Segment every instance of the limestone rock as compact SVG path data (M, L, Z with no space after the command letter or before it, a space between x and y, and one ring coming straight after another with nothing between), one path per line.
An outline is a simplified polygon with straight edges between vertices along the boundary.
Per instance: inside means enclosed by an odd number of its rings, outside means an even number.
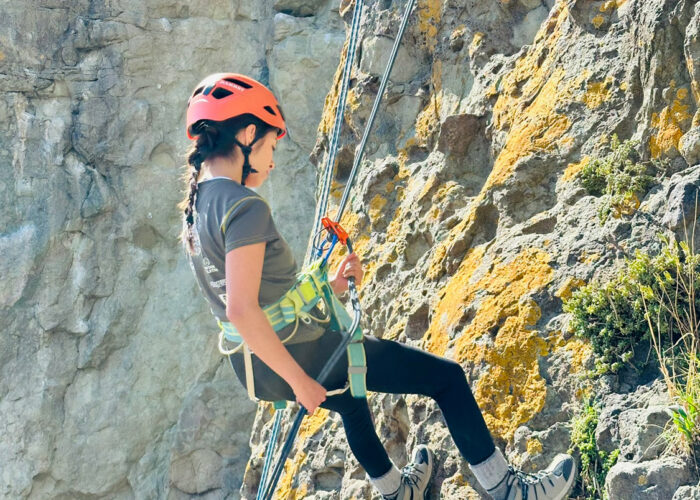
M688 164L692 166L697 165L700 161L700 127L694 127L681 137L679 144L679 150Z
M383 36L374 36L362 41L362 57L360 61L360 70L371 75L381 77L386 67L394 43L393 39ZM405 46L400 45L390 77L390 81L398 83L409 82L414 79L417 75L423 71L420 60L410 54Z
M700 500L700 487L686 486L682 486L677 490L672 499L673 500Z
M327 3L328 0L275 0L274 5L275 10L297 16L302 17L312 16L317 13L322 6Z
M670 229L679 233L684 233L684 225L690 233L695 215L696 205L696 198L700 198L700 166L695 166L684 172L678 173L672 177L672 183L666 193L666 211L662 219L662 224Z
M672 457L638 463L620 462L611 468L607 476L605 487L611 498L633 498L641 500L659 500L673 497L676 490L690 479L690 471L688 465L681 459Z

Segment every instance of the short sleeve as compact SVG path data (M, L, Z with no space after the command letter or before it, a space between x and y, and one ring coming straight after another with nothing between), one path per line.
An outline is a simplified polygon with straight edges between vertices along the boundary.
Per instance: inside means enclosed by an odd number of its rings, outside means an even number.
M238 247L276 239L278 235L276 228L272 219L269 207L265 201L260 198L251 197L241 201L229 209L222 223L221 227L224 237L226 253Z

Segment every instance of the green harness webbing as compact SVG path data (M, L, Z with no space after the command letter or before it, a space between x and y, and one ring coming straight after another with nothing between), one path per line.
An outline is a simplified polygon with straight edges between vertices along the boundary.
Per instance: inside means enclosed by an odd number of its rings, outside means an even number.
M327 265L323 265L323 259L318 259L298 274L296 284L276 302L262 308L275 333L294 322L294 331L281 341L285 343L292 339L298 330L298 323L300 319L305 322L315 321L335 330L348 330L352 324L352 319L343 305L335 295L328 280ZM344 388L327 392L330 395L342 393L349 387L353 398L366 398L366 374L367 370L362 329L358 326L352 334L347 350L348 364L348 383ZM219 322L220 329L219 342L219 351L225 355L234 354L242 349L246 371L246 383L249 397L256 402L251 354L252 354L233 324L229 322ZM311 309L321 305L325 313L325 318L319 318L310 314ZM231 349L224 349L224 340L238 344Z

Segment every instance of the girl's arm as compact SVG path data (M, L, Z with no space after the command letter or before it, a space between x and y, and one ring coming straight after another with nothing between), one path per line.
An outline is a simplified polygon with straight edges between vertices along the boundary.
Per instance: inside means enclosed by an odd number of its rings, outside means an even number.
M250 349L267 365L287 382L292 388L299 402L311 413L325 400L326 390L307 374L290 354L270 325L258 302L265 248L265 241L254 244L242 246L227 253L225 266L227 299L226 310L227 318L236 328Z

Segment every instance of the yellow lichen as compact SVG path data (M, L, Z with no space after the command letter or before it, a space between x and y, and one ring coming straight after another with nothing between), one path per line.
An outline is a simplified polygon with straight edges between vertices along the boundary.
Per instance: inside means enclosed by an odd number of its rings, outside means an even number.
M603 16L601 15L596 15L592 20L592 24L594 25L596 29L600 29L600 27L604 24L605 20Z
M493 264L482 276L476 276L476 270L482 266L484 248L477 247L469 250L459 268L438 295L439 299L434 308L433 318L424 337L424 347L435 354L446 355L450 336L456 336L455 357L456 361L489 366L488 373L481 378L474 392L491 431L502 437L509 438L518 426L526 422L543 408L547 385L539 374L537 359L547 353L547 344L533 328L541 313L537 305L528 295L547 286L551 281L553 272L549 264L550 257L539 249L529 249L522 252L510 262ZM459 332L454 332L463 320L468 308L472 311L473 319ZM485 343L482 336L488 333L495 338Z
M562 35L564 23L569 16L567 4L559 2L550 18L543 26L535 37L535 42L522 57L516 61L514 69L504 76L501 81L502 92L494 105L493 116L493 124L496 129L508 131L505 146L498 156L485 186L486 189L501 184L511 176L518 160L534 153L552 152L564 145L561 141L571 124L569 117L557 112L564 104L573 100L573 93L587 77L585 72L573 78L567 78L563 69L559 67L557 44Z
M394 340L398 339L400 334L405 330L407 324L407 320L405 318L395 323L389 328L385 332L382 338L390 340Z
M608 0L602 4L600 8L600 12L604 12L605 13L610 12L615 9L619 8L626 3L627 0Z
M436 186L438 182L438 178L435 174L431 174L427 181L423 184L422 188L415 201L420 201Z
M477 247L469 250L456 273L445 287L437 294L441 298L435 308L432 320L424 337L424 347L431 352L441 356L445 354L449 339L448 332L458 324L463 315L464 306L470 302L474 292L469 282L473 273L480 266L485 251L483 247Z
M543 449L542 443L539 439L533 438L527 441L526 448L527 453L531 455L536 455L542 453Z
M596 109L612 97L612 85L614 80L611 76L600 82L590 82L586 92L583 97L582 100L589 109Z
M573 290L582 286L585 284L585 281L578 278L572 277L568 277L554 295L559 298L563 300L567 300L572 296Z
M524 112L518 114L516 119L515 109L508 107L517 105L512 99L500 97L494 108L494 122L499 129L510 127L510 132L507 137L505 146L496 159L492 170L487 180L485 187L490 188L501 184L513 174L516 162L520 159L535 153L554 152L557 148L557 140L562 138L571 125L569 118L565 115L556 113L555 109L567 95L572 85L563 83L564 72L560 69L555 71L543 86L537 96Z
M556 112L558 108L573 100L573 93L589 75L585 72L575 78L565 80L563 71L558 66L558 54L556 46L562 35L563 25L569 16L567 4L560 1L555 7L551 16L536 35L534 44L529 48L526 54L516 61L514 69L502 78L501 85L503 90L494 106L493 121L495 128L508 132L505 146L498 156L487 180L480 192L472 201L465 218L453 227L446 238L433 248L427 276L432 279L438 279L442 274L444 261L449 249L476 221L477 208L486 197L486 193L493 187L503 183L514 173L516 163L519 159L538 152L553 152L566 145L570 145L571 138L564 135L570 126L570 120L565 116Z
M689 113L688 94L688 89L682 88L677 90L675 98L671 104L667 106L659 113L653 113L651 123L651 127L656 129L657 133L650 138L649 145L652 157L657 159L673 150L677 150L680 139L688 129L691 123L692 117ZM671 90L675 90L675 83L671 81Z
M622 82L619 86L619 87L621 90L626 92L628 89L628 83L626 82Z
M572 179L576 177L579 172L587 165L590 159L587 155L577 163L570 163L565 170L559 182L567 182Z
M342 79L343 68L347 56L349 40L346 40L341 53L340 61L337 67L331 87L325 99L324 106L318 128L318 132L323 135L328 134L332 128L335 118Z
M437 37L438 27L441 21L442 7L442 0L419 0L417 7L418 25L420 33L424 34L426 47L432 52L437 44Z
M600 259L601 255L597 253L593 253L589 254L588 253L584 251L579 258L579 262L589 265L596 261Z
M408 140L405 149L415 146L426 147L433 136L439 131L440 125L440 116L442 105L441 61L436 61L433 66L432 79L433 92L427 105L422 109L418 115L414 126L415 130L415 135Z
M294 480L306 459L306 453L302 452L298 452L289 460L285 464L283 474L279 481L278 486L272 499L283 500L302 500L306 498L307 490L305 484L298 488L293 488Z
M578 373L582 371L586 363L593 355L593 350L590 344L579 339L575 339L568 341L565 347L571 354L570 369L571 373Z
M351 111L355 111L359 108L360 104L359 99L359 94L357 88L353 88L348 91L346 100L347 108Z
M383 197L378 194L373 197L374 198L370 201L369 208L369 217L372 222L376 222L378 218L382 215L382 209L387 205L387 200Z
M476 290L485 295L476 305L477 311L471 322L466 326L457 339L455 356L458 361L489 365L488 373L479 380L475 394L489 426L495 434L509 439L517 427L526 422L543 408L546 394L546 385L539 373L538 357L547 355L547 344L533 327L541 315L538 305L531 299L522 300L528 295L544 288L552 281L553 271L549 265L550 256L538 249L526 249L511 261L496 265L484 276L471 286L466 295L465 303L470 304L476 296ZM490 336L495 335L490 342L484 342L482 336L490 332Z
M472 41L469 48L469 56L472 57L481 44L483 40L485 35L481 32L478 32L473 35Z

